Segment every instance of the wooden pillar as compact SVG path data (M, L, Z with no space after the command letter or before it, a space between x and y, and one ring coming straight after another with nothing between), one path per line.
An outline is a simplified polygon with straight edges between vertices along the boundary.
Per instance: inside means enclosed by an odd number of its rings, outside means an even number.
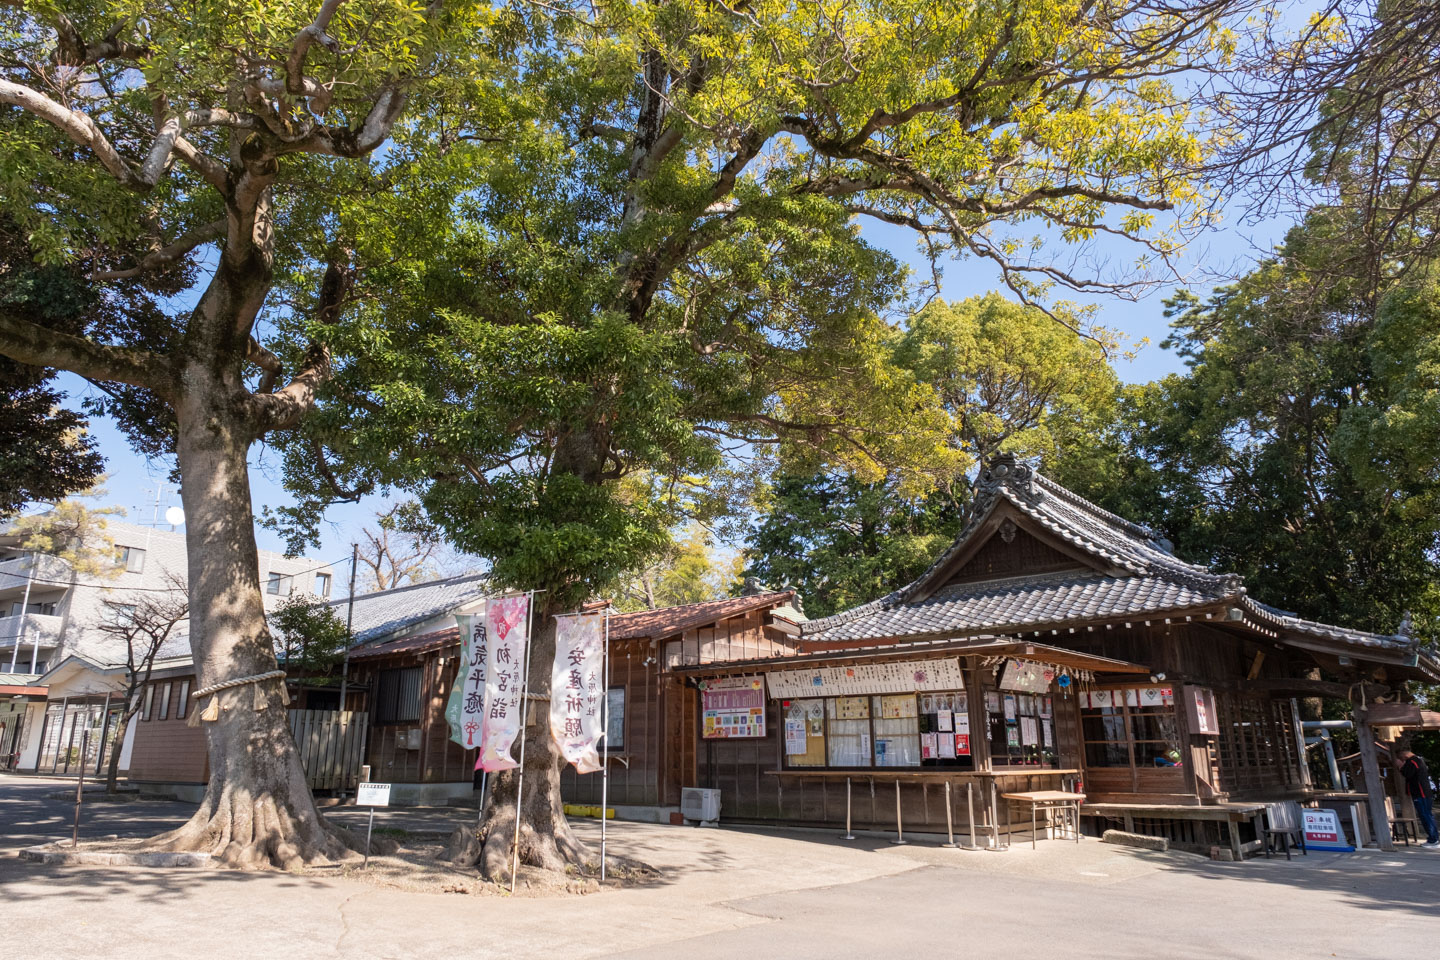
M1385 804L1385 794L1379 771L1378 752L1376 748L1373 728L1365 720L1364 704L1355 707L1354 720L1358 739L1372 827L1377 845L1381 851L1394 851L1391 827Z
M1305 740L1305 736L1297 699L1293 698L1289 701L1292 730L1298 753L1299 775L1300 786L1307 791L1313 789L1313 784L1308 762L1308 755Z

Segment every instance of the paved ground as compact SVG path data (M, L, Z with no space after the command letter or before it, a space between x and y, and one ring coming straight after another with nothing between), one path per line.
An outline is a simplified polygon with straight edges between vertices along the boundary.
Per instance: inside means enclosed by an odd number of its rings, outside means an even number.
M187 958L200 954L366 958L419 957L692 960L783 957L787 960L908 957L1227 958L1340 957L1350 959L1436 956L1440 924L1440 852L1410 848L1393 854L1325 854L1240 864L1212 863L1191 856L1134 852L1088 840L1078 845L1056 841L996 854L947 850L922 842L896 848L877 837L846 843L826 833L613 825L615 849L663 868L664 878L653 886L575 898L517 899L409 893L343 878L208 871L43 867L14 860L14 848L67 832L69 805L42 798L58 784L0 776L0 955L33 958ZM150 803L86 807L87 835L142 834L163 828L189 813L186 805ZM439 830L474 813L441 809L391 812L393 827ZM585 821L578 829L592 839L599 825Z

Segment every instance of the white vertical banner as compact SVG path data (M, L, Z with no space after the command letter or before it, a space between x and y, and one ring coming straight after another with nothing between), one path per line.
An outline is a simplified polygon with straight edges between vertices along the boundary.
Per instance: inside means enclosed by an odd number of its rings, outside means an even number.
M477 768L491 772L515 768L520 765L511 757L511 750L524 722L523 686L528 642L529 594L489 600L485 617L486 651L482 728Z
M604 615L557 616L555 660L552 667L550 721L552 734L564 757L582 774L599 771L602 767L597 745L602 733L602 710L604 691L601 675L602 668Z
M470 636L463 650L469 663L462 663L462 669L465 673L460 714L461 745L467 750L474 749L479 746L485 713L484 707L487 648L486 611L482 609L468 619Z

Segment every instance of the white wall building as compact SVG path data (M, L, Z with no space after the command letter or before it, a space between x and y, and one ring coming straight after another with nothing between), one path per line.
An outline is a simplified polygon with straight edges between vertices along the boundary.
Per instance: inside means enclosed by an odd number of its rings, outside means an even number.
M78 574L61 558L25 552L19 535L0 533L0 673L42 674L68 656L77 656L99 663L124 662L124 646L97 628L105 621L119 616L140 597L186 583L186 546L183 532L136 525L111 518L104 531L114 542L117 562L111 575ZM328 565L308 558L289 559L275 552L259 551L260 578L268 611L294 594L309 594L328 599L334 582L334 572ZM187 633L184 624L177 626L176 634Z
M128 605L157 591L183 590L188 567L184 533L109 519L104 533L114 541L116 567L102 575L81 574L60 558L25 551L19 535L0 532L0 683L49 686L46 700L30 697L21 714L19 696L4 719L4 742L0 742L0 768L74 774L82 761L91 776L103 766L105 750L87 745L83 731L107 749L116 742L125 680L125 642L99 629L107 621L124 616ZM274 552L259 551L259 569L266 610L273 610L291 596L306 594L328 599L335 581L331 566L309 558L290 559ZM187 623L177 625L161 657L186 647Z

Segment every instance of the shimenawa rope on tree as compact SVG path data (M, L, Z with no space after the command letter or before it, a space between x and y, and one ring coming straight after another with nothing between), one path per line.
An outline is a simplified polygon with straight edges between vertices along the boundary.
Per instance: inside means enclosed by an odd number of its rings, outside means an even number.
M266 709L268 700L261 685L266 681L273 679L283 680L286 676L286 671L277 669L265 673L218 682L195 691L191 695L197 702L206 697L210 697L210 703L202 710L192 710L187 721L187 726L198 726L201 721L211 722L218 720L220 709L219 698L214 695L223 690L255 683L254 698L254 709L258 711ZM290 701L285 684L280 682L281 704L288 705Z

